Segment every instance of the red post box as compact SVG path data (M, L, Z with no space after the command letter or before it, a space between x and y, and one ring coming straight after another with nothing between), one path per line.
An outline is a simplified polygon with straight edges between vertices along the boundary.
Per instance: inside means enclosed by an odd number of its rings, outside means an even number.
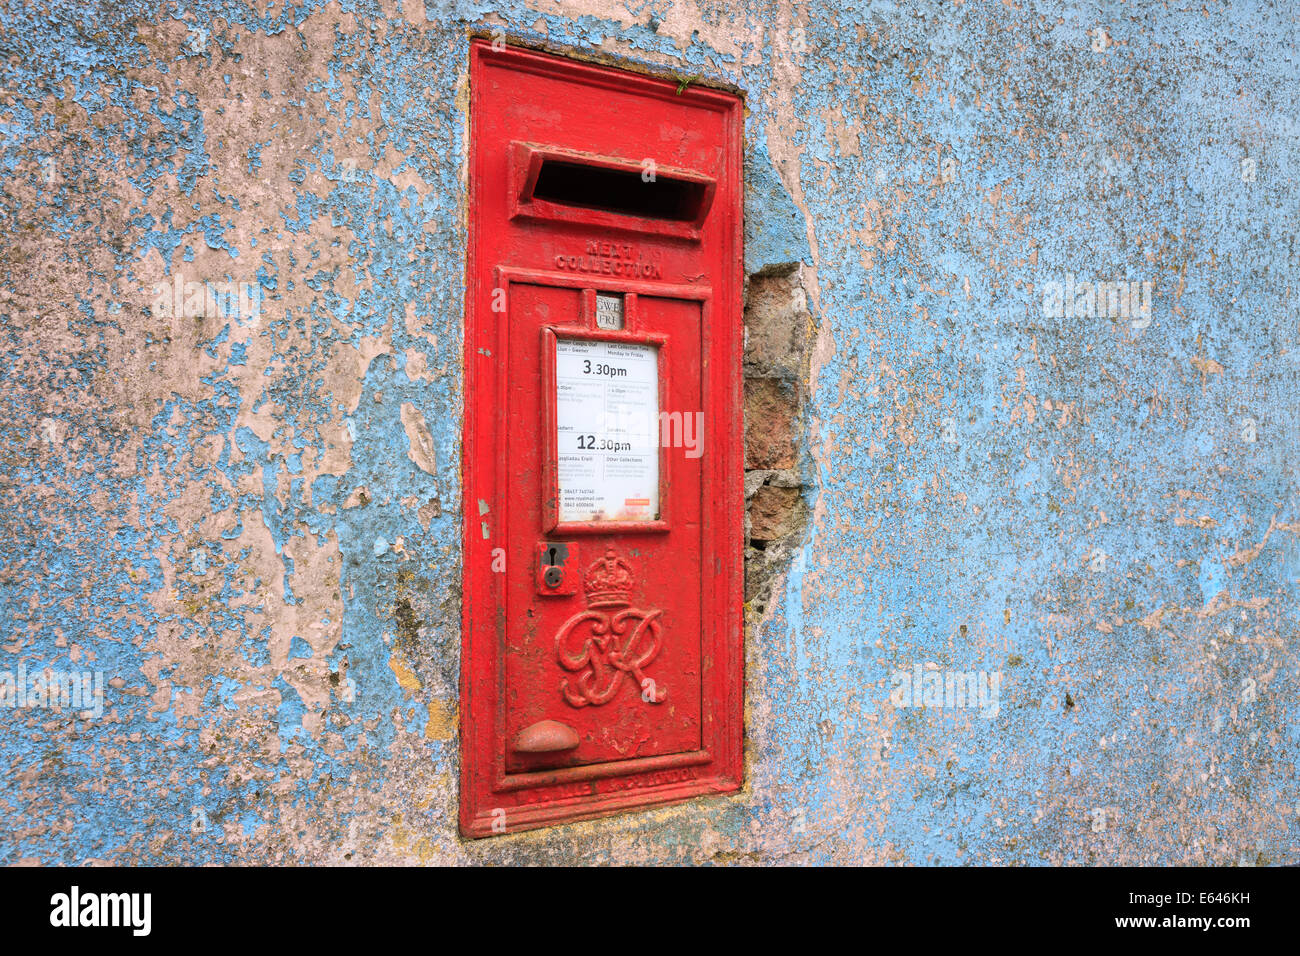
M470 166L465 361L461 830L482 837L739 788L742 775L742 680L741 161L742 105L733 94L475 40L471 47Z

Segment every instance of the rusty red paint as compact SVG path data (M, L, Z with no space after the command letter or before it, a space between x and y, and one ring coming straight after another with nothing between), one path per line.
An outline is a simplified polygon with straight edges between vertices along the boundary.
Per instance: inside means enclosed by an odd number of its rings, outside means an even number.
M471 46L470 240L467 270L461 830L471 837L518 830L739 788L742 774L742 519L740 240L741 103L734 95L695 86L678 95L676 84L639 74L476 41ZM658 450L658 510L650 498L626 498L626 512L586 522L559 513L557 454L571 435L557 436L556 350L574 343L619 343L657 361L658 411L703 417L698 456L678 438ZM597 293L621 297L621 320L613 311L597 326Z

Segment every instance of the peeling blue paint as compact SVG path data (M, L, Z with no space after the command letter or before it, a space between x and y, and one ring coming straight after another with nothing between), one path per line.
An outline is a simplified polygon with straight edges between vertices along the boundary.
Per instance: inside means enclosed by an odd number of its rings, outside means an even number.
M352 822L374 835L353 848L385 859L704 860L729 852L821 862L1202 863L1297 860L1297 459L1295 21L1289 6L1265 1L1189 10L1035 0L1026 6L838 2L829 6L619 5L574 19L511 2L293 3L258 12L235 0L176 5L55 3L5 11L0 201L11 249L1 281L6 506L0 538L0 665L103 670L105 718L0 710L7 791L0 862L212 862L341 860ZM461 388L466 25L591 53L607 42L630 61L746 91L745 269L795 261L815 267L818 352L808 417L814 521L768 617L751 636L749 789L739 796L537 834L513 844L461 845L454 834L459 642L460 428ZM892 706L890 673L923 664L1003 674L999 715ZM1066 279L1153 281L1152 322L1043 316L1043 286ZM263 292L257 318L154 316L152 286L180 274L190 282L252 282ZM436 476L414 463L399 410L418 408L433 435Z

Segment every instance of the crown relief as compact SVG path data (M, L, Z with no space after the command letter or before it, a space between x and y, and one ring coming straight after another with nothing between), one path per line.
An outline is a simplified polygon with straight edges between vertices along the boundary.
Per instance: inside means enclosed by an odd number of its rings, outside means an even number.
M635 583L630 566L616 555L612 547L607 549L603 558L599 559L588 568L584 581L584 593L588 607L617 607L626 606L631 603L631 593Z

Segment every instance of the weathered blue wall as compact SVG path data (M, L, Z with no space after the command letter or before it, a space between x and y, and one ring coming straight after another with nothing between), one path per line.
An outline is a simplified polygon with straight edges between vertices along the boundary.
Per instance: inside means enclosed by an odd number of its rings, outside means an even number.
M448 2L103 4L6 2L0 14L3 192L0 670L97 670L107 682L99 719L43 708L0 708L0 862L400 861L1295 862L1300 859L1297 436L1297 9L1287 3L968 3ZM746 91L746 267L802 260L816 330L805 443L815 467L808 540L748 643L747 788L736 796L466 845L456 837L460 414L462 329L467 28L472 26L736 85ZM1001 674L998 712L896 706L891 675L924 667ZM1121 279L1152 285L1150 318L1044 316L1047 284ZM166 309L176 278L235 285L257 308Z

